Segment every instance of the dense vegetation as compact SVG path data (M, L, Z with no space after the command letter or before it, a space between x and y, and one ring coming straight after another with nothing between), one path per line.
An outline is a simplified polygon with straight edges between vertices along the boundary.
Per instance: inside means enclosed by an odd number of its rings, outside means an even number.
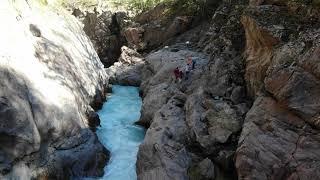
M137 14L141 13L150 9L156 6L161 3L165 4L171 12L181 12L186 15L204 15L210 13L210 8L208 7L213 7L220 0L55 0L53 4L58 6L65 7L93 7L97 6L102 3L107 4L114 7L122 7L131 11ZM47 5L49 0L36 0L43 5Z
M193 15L198 14L196 15L206 14L210 8L208 7L213 7L211 6L216 5L219 0L113 0L112 2L115 4L127 6L129 9L137 13L140 13L148 10L152 8L161 3L165 4L169 7L171 11L179 12L183 12L188 15Z

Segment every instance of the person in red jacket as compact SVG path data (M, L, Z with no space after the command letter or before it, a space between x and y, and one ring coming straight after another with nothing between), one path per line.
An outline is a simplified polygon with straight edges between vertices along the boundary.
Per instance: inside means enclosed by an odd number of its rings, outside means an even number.
M176 67L174 71L175 79L179 81L180 82L182 78L183 74L181 70L180 71L178 67Z
M180 71L178 67L176 67L174 71L174 73L176 80L178 79L180 75Z

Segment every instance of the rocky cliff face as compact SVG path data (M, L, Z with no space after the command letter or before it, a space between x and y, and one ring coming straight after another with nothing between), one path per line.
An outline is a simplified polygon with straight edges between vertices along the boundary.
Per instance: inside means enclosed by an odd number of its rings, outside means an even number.
M0 20L6 25L1 27L0 32L1 39L0 60L0 147L0 178L14 178L24 177L28 179L33 177L53 179L65 179L71 176L98 176L103 174L103 167L108 157L107 151L99 142L96 136L89 128L88 124L93 127L97 125L97 121L93 108L99 108L102 104L108 79L103 67L90 41L84 33L80 24L75 18L61 11L57 13L49 7L38 6L34 1L0 1Z
M101 61L105 67L109 67L115 63L119 57L121 53L121 47L126 44L126 40L122 32L125 28L127 26L128 18L125 12L114 12L110 10L105 9L98 12L95 8L94 11L86 10L82 11L78 9L74 9L72 14L80 20L84 25L83 29L88 36L92 42L97 53Z
M319 128L319 86L317 58L319 54L317 50L319 45L318 40L319 20L317 15L319 11L317 7L309 5L305 2L295 3L286 0L281 6L271 5L258 6L248 9L242 17L242 22L245 29L247 42L246 46L247 64L245 77L248 83L248 89L255 94L256 98L253 106L247 115L236 154L236 164L240 178L259 179L318 179L320 171L316 168L320 165L318 150L320 143L318 138ZM265 4L274 4L269 1Z
M138 123L148 127L145 139L139 150L137 162L138 179L279 179L318 179L319 175L319 124L319 70L318 66L319 52L318 32L319 30L318 7L309 2L277 1L257 1L239 2L222 2L216 10L211 20L177 37L173 40L165 42L169 47L155 51L146 56L142 76L141 88L143 99L142 116ZM189 78L179 83L173 76L173 68L178 67L184 69L187 55L196 59L196 68L191 73ZM191 42L187 46L186 41Z
M129 47L137 49L139 51L149 52L154 49L157 48L170 39L175 37L191 28L192 18L191 16L172 16L168 15L168 8L165 4L160 4L149 11L143 13L135 17L133 25L131 27L124 29L123 34L127 41Z

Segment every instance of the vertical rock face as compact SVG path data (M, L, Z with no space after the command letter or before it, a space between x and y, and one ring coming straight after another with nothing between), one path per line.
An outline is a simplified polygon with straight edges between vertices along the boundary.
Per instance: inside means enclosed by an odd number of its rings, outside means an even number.
M105 67L109 67L115 63L119 57L121 53L121 47L127 43L122 32L125 26L126 18L127 18L125 12L114 12L106 10L102 12L97 12L95 9L93 12L89 11L85 11L83 12L78 9L74 9L72 14L80 20L84 25L83 29L92 42L97 53Z
M246 70L245 77L249 87L251 95L253 95L259 91L260 91L263 85L263 81L265 77L267 69L271 63L272 53L272 47L278 43L278 38L271 35L264 29L260 29L255 20L248 16L242 16L241 21L246 31L246 56L247 54L246 63Z
M300 4L290 4L290 1L284 1L281 7L273 5L252 7L248 9L242 20L246 33L247 45L246 43L247 55L246 78L248 87L256 98L253 106L247 114L236 154L236 165L239 178L244 179L318 179L320 172L318 168L320 164L318 149L320 145L319 138L319 81L317 60L319 43L319 25L312 22L320 20L312 18L317 11L311 6ZM267 44L255 49L252 41ZM267 4L278 3L266 1ZM306 12L301 14L297 11L297 7L300 12Z
M0 29L0 77L0 174L0 178L30 177L37 177L61 179L73 176L95 176L102 175L104 163L107 159L107 151L99 142L95 134L88 129L88 119L93 110L90 104L95 108L101 104L104 98L104 89L108 82L108 78L100 61L89 40L83 31L81 26L77 20L66 13L62 12L57 13L48 7L39 6L32 1L0 1L0 19L7 24Z

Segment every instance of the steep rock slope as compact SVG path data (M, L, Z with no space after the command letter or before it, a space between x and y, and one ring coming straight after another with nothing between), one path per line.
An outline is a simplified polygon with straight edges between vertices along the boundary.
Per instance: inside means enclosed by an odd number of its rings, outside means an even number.
M23 177L27 178L36 177L63 179L72 176L97 176L103 173L102 169L107 159L107 150L102 146L93 132L88 128L88 124L94 127L98 123L93 108L99 108L102 104L108 79L101 63L89 40L83 31L81 26L75 18L62 12L57 13L46 7L38 6L35 2L22 0L14 1L0 1L0 18L5 25L0 28L1 47L0 52L0 90L0 179L7 178Z
M127 41L129 47L134 48L140 51L147 51L149 52L155 48L156 48L163 44L167 40L176 36L190 29L192 20L192 16L178 16L180 15L174 16L168 14L169 8L164 4L160 3L159 5L152 9L139 15L134 18L134 23L132 23L131 27L127 28L123 31L123 35L124 35Z
M142 116L138 123L148 127L145 139L139 150L137 164L138 179L218 179L222 178L240 179L319 179L319 110L319 38L319 7L308 1L278 1L222 2L215 12L211 21L164 43L170 46L148 54L143 71L141 87L143 98ZM197 60L196 68L191 74L191 78L179 83L173 79L173 69L177 67L184 68L186 56L191 56ZM186 40L191 43L186 45Z
M312 6L306 2L294 3L290 1L283 1L281 6L273 5L262 5L258 2L256 7L248 8L241 20L246 32L246 59L247 63L245 76L249 90L256 99L253 106L247 115L237 150L236 161L239 177L247 179L318 179L320 174L319 165L320 167L319 150L320 145L319 136L319 100L320 86L318 65L319 57L319 10L317 6ZM273 2L264 2L268 4L273 4Z
M139 179L210 179L219 178L232 179L236 177L233 159L244 117L250 106L250 100L245 99L246 95L245 82L243 76L243 63L242 52L244 48L244 33L240 21L235 18L242 13L243 8L228 4L222 4L214 13L212 24L204 24L180 36L174 40L169 41L169 47L149 54L146 58L146 65L143 71L143 80L141 86L143 97L142 117L138 123L149 127L144 141L139 150L137 164L137 171ZM184 70L187 56L191 56L196 62L196 67L191 73L189 78L180 82L174 81L173 70L176 66ZM191 44L185 44L187 40ZM198 48L200 52L196 52Z

